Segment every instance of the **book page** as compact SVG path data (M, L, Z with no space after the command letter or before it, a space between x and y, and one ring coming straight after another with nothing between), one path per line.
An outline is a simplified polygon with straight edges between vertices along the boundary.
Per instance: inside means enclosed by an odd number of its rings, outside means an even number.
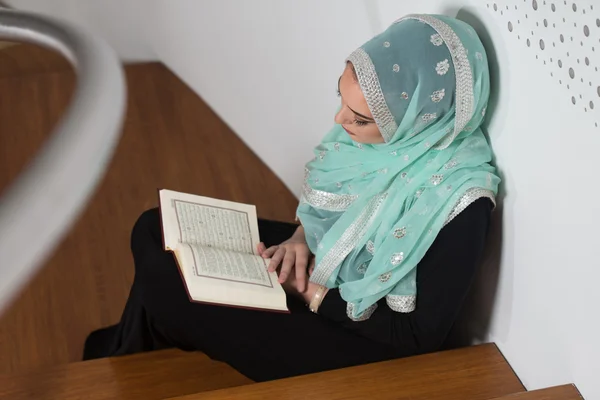
M215 247L220 249L249 254L253 254L249 215L245 212L232 209L211 206L179 200L174 200L175 208L180 230L180 239L181 243L197 244L209 247Z
M257 217L255 206L221 200L166 190L160 190L159 195L165 247L166 250L173 250L178 247L180 243L189 243L249 254L256 254L256 247L259 241Z
M261 257L255 255L229 251L213 247L208 247L197 244L190 243L186 243L181 245L187 247L191 250L193 261L193 275L199 277L210 278L232 282L244 283L272 288L273 284L265 262Z
M201 246L190 244L179 244L178 248L174 251L189 297L191 301L276 311L289 312L287 305L287 295L279 283L276 272L266 272L266 260L264 261L258 256L225 251L214 248L200 248ZM221 265L221 269L216 269L216 265Z

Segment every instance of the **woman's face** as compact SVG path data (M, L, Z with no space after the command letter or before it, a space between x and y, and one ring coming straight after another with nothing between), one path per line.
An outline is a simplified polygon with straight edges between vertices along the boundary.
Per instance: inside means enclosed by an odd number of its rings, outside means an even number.
M341 125L355 142L368 144L383 143L384 140L373 118L356 77L354 70L351 63L347 63L343 73L339 80L338 87L338 94L341 99L341 108L335 117L335 122Z

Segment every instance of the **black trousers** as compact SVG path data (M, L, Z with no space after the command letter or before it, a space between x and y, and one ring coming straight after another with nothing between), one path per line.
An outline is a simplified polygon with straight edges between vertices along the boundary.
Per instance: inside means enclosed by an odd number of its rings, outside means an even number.
M158 209L152 209L141 215L134 227L131 239L131 247L135 264L135 279L120 324L92 333L86 342L84 355L86 359L108 356L114 356L174 347L190 351L201 351L216 360L223 361L254 381L264 381L385 360L396 357L393 347L363 337L337 323L310 312L302 302L292 297L287 297L291 315L193 303L189 301L172 254L163 251ZM260 236L267 246L281 243L294 233L295 225L269 221L259 221Z

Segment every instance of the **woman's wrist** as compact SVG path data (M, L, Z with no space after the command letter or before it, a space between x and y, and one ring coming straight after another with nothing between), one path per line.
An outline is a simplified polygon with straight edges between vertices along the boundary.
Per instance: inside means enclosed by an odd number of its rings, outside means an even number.
M318 285L315 284L309 281L307 285L307 290L301 294L305 304L309 304L313 297L316 292Z
M306 239L304 235L304 228L301 224L296 230L292 236L292 237L297 239L301 239L304 241L306 241Z
M311 309L311 311L316 312L321 303L329 290L326 287L310 282L309 281L307 290L302 294L304 301Z
M303 240L301 241L306 242L304 229L302 225L299 225L299 226L296 230L292 236L292 239L299 240Z

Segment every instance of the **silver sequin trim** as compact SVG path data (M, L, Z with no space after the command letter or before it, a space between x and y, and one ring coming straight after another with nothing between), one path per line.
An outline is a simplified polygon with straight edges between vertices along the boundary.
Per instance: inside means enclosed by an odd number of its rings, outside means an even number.
M357 272L360 274L365 274L367 270L368 266L367 263L363 263L357 268Z
M435 45L436 46L440 46L443 44L443 40L439 34L433 34L430 39L431 43Z
M399 72L400 70L400 66L398 64L394 64L393 67L393 71L395 72Z
M374 255L375 251L375 247L374 243L370 240L369 240L366 245L366 250L372 255Z
M386 295L386 302L389 308L396 312L407 313L414 311L416 307L416 295Z
M435 113L427 113L423 115L422 116L421 118L424 123L428 123L437 118L437 114Z
M387 196L387 192L376 196L370 200L361 213L324 256L316 267L310 278L311 281L318 284L325 285L332 273L343 261L346 257L355 247L358 241L363 237L373 221L378 212L381 205Z
M395 229L393 234L395 238L400 239L405 237L407 232L406 227L401 227L403 228L399 228Z
M401 97L406 100L410 97L409 96L407 92L402 92L401 96L403 96Z
M458 163L456 159L450 159L444 166L444 168L448 170L454 168Z
M355 307L353 303L348 302L347 305L347 317L356 322L358 322L368 320L377 308L378 304L376 303L366 309L359 317L355 318L353 315L354 307Z
M474 111L473 73L468 59L466 50L458 36L450 26L441 20L429 15L409 15L396 21L397 23L407 19L412 19L427 23L439 34L446 44L450 52L455 70L456 86L456 99L457 99L454 131L442 140L436 147L436 149L446 149L472 118Z
M385 141L389 142L395 133L398 127L386 103L378 78L375 68L368 54L362 48L358 48L348 57L348 61L352 63L356 72L357 77L364 96L375 121Z
M453 208L446 220L444 226L450 222L463 211L471 204L475 201L481 198L489 198L493 203L495 207L496 203L494 193L490 190L485 189L481 188L471 188L463 195Z
M435 103L439 103L445 96L445 89L439 89L441 90L434 91L432 95L431 96L431 100Z
M436 71L438 75L444 75L449 71L450 67L449 61L446 59L442 61L437 63L436 67Z
M436 175L432 175L430 179L431 184L438 186L443 180L443 175L439 174L434 174Z
M386 283L391 277L391 272L387 272L385 273L380 275L379 278L378 278L381 283Z
M394 253L391 258L390 261L392 265L396 266L400 264L404 259L404 253L402 252L398 252L400 253Z
M358 195L352 195L348 194L340 195L319 190L313 189L308 182L308 171L307 169L305 176L300 202L308 204L315 208L316 208L328 211L345 211L358 197Z

